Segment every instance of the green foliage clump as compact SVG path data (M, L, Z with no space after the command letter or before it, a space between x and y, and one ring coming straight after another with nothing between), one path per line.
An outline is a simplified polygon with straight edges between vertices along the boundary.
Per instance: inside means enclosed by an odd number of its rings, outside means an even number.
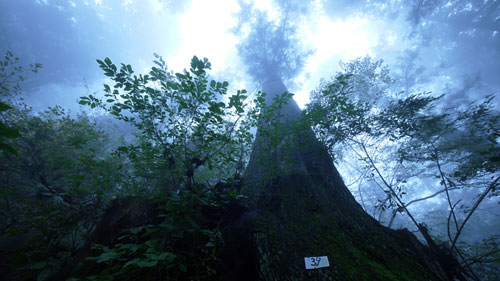
M239 90L231 96L227 95L229 83L210 81L207 72L212 66L207 59L200 60L196 56L192 58L190 70L175 74L169 72L163 59L156 55L155 65L147 75L135 75L130 65L122 65L119 70L108 58L98 62L108 77L115 82L115 86L104 85L104 99L99 99L91 95L80 98L80 104L101 108L117 118L133 125L140 135L140 144L119 148L118 152L125 154L134 162L136 171L141 171L143 177L152 177L156 173L167 174L161 178L165 182L155 181L165 190L174 189L193 184L195 180L195 170L204 170L197 175L206 174L218 175L218 181L231 176L237 171L240 173L253 137L249 128L255 124L259 108L248 109L246 102L248 96L245 90ZM145 163L138 158L137 153L148 156Z
M80 104L99 107L119 119L131 124L137 129L139 136L138 143L119 147L116 152L127 157L129 173L133 175L130 186L140 187L141 196L153 196L155 204L155 217L150 223L126 230L115 245L97 245L93 248L102 251L97 256L88 258L87 262L106 264L106 269L84 278L102 280L110 279L133 280L140 278L171 280L198 280L214 278L223 242L221 228L226 216L234 211L231 207L240 206L241 173L253 136L249 130L257 121L258 107L248 109L246 90L239 90L233 95L227 97L229 83L209 81L207 71L211 66L207 59L192 58L190 70L174 74L169 71L161 57L156 56L155 65L147 75L135 75L130 65L122 65L119 70L108 58L98 62L105 73L116 84L112 87L104 85L104 99L99 99L91 95L81 98ZM261 97L255 100L256 104L262 104Z
M343 158L341 151L352 150L360 161L363 175L380 186L384 195L376 206L380 211L408 212L406 196L411 193L410 182L414 177L429 173L436 177L445 192L489 184L471 214L486 195L498 196L498 180L492 182L491 177L499 170L499 114L493 110L491 97L462 111L437 107L439 99L426 93L406 95L389 91L392 82L381 62L372 63L369 59L357 60L343 66L345 70L329 82L323 81L300 120L285 121L291 92L273 96L273 104L265 105L265 94L259 92L252 101L244 89L231 94L229 83L211 80L208 72L212 66L208 60L193 57L189 69L177 74L170 71L158 54L148 74L136 74L130 65L117 66L108 58L96 61L112 83L104 85L104 95L93 94L81 97L78 104L90 107L94 114L81 113L74 115L57 106L37 113L22 102L20 86L27 71L36 72L41 65L32 65L28 70L17 65L18 59L8 52L4 61L0 61L1 98L0 103L0 241L11 245L3 252L11 261L4 275L12 279L30 279L45 280L62 276L71 280L214 280L217 276L224 247L224 230L245 208L245 198L240 193L243 171L250 153L254 136L251 129L258 126L267 143L255 143L259 154L279 146L284 149L311 126L337 161ZM133 129L117 132L134 138L115 140L96 123L99 118L112 120ZM448 226L452 251L462 251L461 242L457 240L468 216L461 227L453 213L455 206L448 195L454 225ZM115 215L116 210L129 219L105 225L106 219ZM484 244L484 252L498 253L496 238ZM271 175L285 171L282 167L268 167ZM461 257L464 265L474 264L475 258ZM106 239L97 236L106 232Z
M227 224L228 220L241 205L242 196L234 189L208 191L206 187L198 186L190 190L184 190L154 198L156 214L149 224L123 230L114 245L103 245L97 244L93 246L95 255L89 258L82 264L82 268L102 268L99 272L93 273L90 269L82 279L73 278L72 280L136 280L140 278L147 280L214 280L217 269L221 262L220 253L224 246L222 228Z
M256 124L263 98L261 94L250 103L245 89L228 96L228 83L209 80L210 61L193 57L189 71L175 74L169 71L161 57L156 56L155 65L148 74L136 76L130 65L122 65L119 69L107 58L98 62L105 74L114 82L113 86L105 85L103 98L92 95L81 97L79 104L101 109L100 115L80 113L75 116L59 107L50 108L42 112L35 112L21 101L19 85L12 86L15 76L24 73L24 68L14 68L10 74L2 67L1 134L2 148L0 172L2 176L1 229L2 241L16 240L5 254L14 258L5 274L15 279L31 278L45 280L66 274L84 280L135 280L140 277L152 280L205 279L214 278L223 242L221 228L228 215L244 208L239 190L241 186L241 174L248 156L253 135L249 129ZM147 203L153 210L150 220L119 231L121 235L115 240L93 245L96 233L104 227L101 223L117 203L128 198ZM135 135L129 141L110 139L110 135L100 129L95 120L113 117L123 124L130 124L133 130L122 134ZM87 260L80 260L78 255L91 247ZM84 264L94 264L96 269L86 272ZM3 66L10 65L12 56L9 52ZM80 270L66 270L75 266Z
M0 120L0 150L9 154L16 155L17 151L12 146L5 141L9 139L11 140L19 137L19 131L15 128L9 127L10 120L6 111L13 109L11 104L16 101L12 99L19 95L21 90L20 86L20 82L24 81L27 77L25 73L30 72L36 73L41 66L40 64L31 64L29 69L19 65L19 58L14 56L10 51L7 51L5 55L4 60L0 61L0 115L3 120Z
M358 174L357 185L360 191L360 200L366 211L373 207L372 215L391 226L397 213L405 213L416 228L422 232L426 231L407 206L444 194L450 212L443 216L449 218L443 222L452 253L458 255L464 268L475 262L481 262L473 256L490 256L498 251L498 237L490 237L496 242L485 245L488 250L478 255L472 252L465 254L456 246L463 229L486 196L497 197L500 180L498 176L500 148L498 142L500 135L500 116L493 106L493 96L488 96L478 103L472 103L466 109L448 108L443 103L444 95L434 96L427 92L414 94L394 91L388 71L381 61L371 62L369 57L342 64L344 71L339 73L330 81L323 81L318 89L312 93L311 100L305 113L319 139L326 145L335 160L345 159ZM430 188L432 195L422 198L414 198L422 192L413 188L416 182L424 180L433 183L441 189ZM454 190L479 194L473 203L459 205L463 200L451 194ZM431 238L424 234L429 245L435 244ZM387 221L383 221L387 210L391 212ZM368 195L377 199L364 200ZM344 159L346 153L353 157ZM467 260L477 260L470 264ZM361 192L361 188L368 191Z

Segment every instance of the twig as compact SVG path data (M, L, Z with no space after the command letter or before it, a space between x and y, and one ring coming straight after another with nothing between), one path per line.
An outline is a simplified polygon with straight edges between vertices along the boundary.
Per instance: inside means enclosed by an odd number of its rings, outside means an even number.
M490 251L479 256L472 257L465 260L460 263L464 265L464 266L468 266L477 263L488 263L495 262L500 260L500 257L488 260L487 257L497 253L500 253L500 249L497 248Z
M72 199L71 197L63 194L61 194L51 187L48 183L46 179L43 175L40 175L39 177L40 181L45 188L52 194L55 196L60 197L63 201L65 203L71 206L76 207L75 204L76 204Z
M451 202L451 198L449 193L449 189L443 172L442 171L437 150L434 145L435 144L431 144L434 150L435 159L438 170L445 189L447 201L450 208L450 213L453 218L455 224L455 228L458 232L459 227L458 226L458 222ZM448 229L449 227L449 219L448 221Z
M235 121L232 126L229 132L228 138L230 138L233 132L236 125L240 119L241 119L242 115L239 115L239 116ZM216 154L220 152L227 144L229 142L224 142L222 146L217 150L205 158L207 158L207 159L212 157Z
M422 234L424 234L424 232L421 227L402 201L392 187L387 183L385 179L382 175L369 155L368 151L367 151L365 146L362 142L360 144L371 166L376 172L380 178L390 191L397 201L399 206L405 210L405 211L412 221ZM429 243L432 241L426 241Z
M479 205L484 199L489 192L495 187L500 179L499 175L487 188L481 195L475 203L473 207L465 219L460 226L458 230L452 243L452 251L464 227L472 215Z

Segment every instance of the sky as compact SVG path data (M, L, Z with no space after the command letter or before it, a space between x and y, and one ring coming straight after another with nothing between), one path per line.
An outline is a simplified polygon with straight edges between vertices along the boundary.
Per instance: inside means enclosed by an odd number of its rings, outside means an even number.
M154 52L162 55L170 69L177 72L188 66L191 56L206 57L212 62L213 70L210 74L221 80L228 80L234 88L244 88L255 92L259 87L258 81L253 81L246 73L236 47L243 36L232 31L238 22L239 2L234 0L191 1L157 0L5 0L0 2L0 51L11 50L24 61L42 63L44 67L39 75L31 77L27 93L30 102L41 108L56 104L73 107L75 99L86 92L100 91L103 77L94 60L109 57L116 63L130 63L138 72L145 72L151 64ZM477 88L463 94L468 102L499 89L500 66L489 54L499 58L500 41L497 28L488 34L491 38L484 39L484 34L477 35L478 31L468 29L458 30L453 24L445 24L436 19L431 33L426 28L425 16L417 25L410 17L413 6L404 1L330 1L315 0L301 2L308 10L296 22L301 43L313 52L290 88L301 108L308 102L310 91L316 88L322 78L328 79L340 70L339 62L369 55L376 60L382 59L390 68L393 75L406 77L404 71L413 71L413 90L403 86L404 90L431 91L436 93L458 91L462 88ZM270 0L255 0L254 8L267 13L270 19L279 17L278 4ZM497 4L492 14L500 15ZM450 36L450 30L462 37ZM484 54L480 48L489 48ZM486 40L488 44L480 46Z
M95 60L108 57L115 63L131 64L137 73L145 73L152 64L154 52L161 55L171 70L179 72L188 67L193 55L208 58L212 64L211 76L215 79L228 81L232 91L244 88L251 92L259 91L260 83L246 73L245 64L239 55L237 46L245 37L245 30L235 34L235 28L241 18L239 1L233 0L37 0L0 0L0 53L10 50L26 64L41 63L43 67L38 74L32 74L23 85L25 100L37 110L42 110L48 106L60 105L75 112L80 110L77 101L78 97L96 92L101 93L106 79ZM330 79L341 68L339 63L369 55L374 61L383 60L395 82L392 90L410 93L429 92L434 95L445 94L441 105L462 108L488 95L498 95L500 88L500 1L490 0L481 1L367 0L314 0L298 1L299 13L291 21L297 28L297 37L303 48L312 51L301 70L287 86L302 109L309 100L309 93L319 85L321 79ZM279 4L288 1L253 0L254 9L265 12L270 20L280 18ZM499 108L498 99L493 102Z
M137 71L145 72L151 64L154 52L163 56L169 68L177 72L188 66L191 56L206 57L212 62L213 70L211 74L218 79L227 80L236 88L246 88L251 91L259 89L259 83L251 80L245 72L245 68L238 56L237 45L241 37L232 31L237 24L240 7L237 1L231 0L206 1L202 0L182 1L142 0L72 0L68 1L34 0L13 1L5 0L0 3L1 22L0 37L0 51L11 50L24 61L42 63L44 67L39 75L32 77L28 93L30 102L41 108L56 104L72 107L76 98L88 91L100 91L103 77L94 60L109 57L115 62L131 64ZM307 103L310 91L316 88L321 78L329 78L339 70L339 62L369 55L376 59L383 59L394 67L398 63L397 58L404 55L404 51L411 50L414 39L408 38L412 25L407 22L404 11L390 17L384 14L366 13L362 10L339 12L339 4L331 1L313 1L306 4L311 9L299 22L299 35L304 46L313 51L301 73L295 79L295 85L291 90L296 94L295 98L301 108ZM266 12L270 18L277 18L276 4L269 0L258 0L253 2L256 9Z

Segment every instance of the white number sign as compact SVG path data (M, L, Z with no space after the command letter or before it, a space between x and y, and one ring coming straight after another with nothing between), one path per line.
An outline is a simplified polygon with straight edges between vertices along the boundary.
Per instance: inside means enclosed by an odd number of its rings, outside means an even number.
M315 269L319 268L328 267L330 266L327 256L321 256L319 257L305 257L305 268L308 269Z

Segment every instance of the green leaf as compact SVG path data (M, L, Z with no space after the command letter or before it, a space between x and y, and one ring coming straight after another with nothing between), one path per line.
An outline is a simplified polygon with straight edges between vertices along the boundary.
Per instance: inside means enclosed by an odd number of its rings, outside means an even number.
M153 267L157 265L158 264L158 260L147 260L139 258L136 258L128 262L123 266L124 268L130 265L136 265L141 268L149 267Z
M44 281L49 279L53 274L55 270L55 268L51 267L45 267L37 276L37 281Z
M3 102L0 101L0 112L5 111L9 109L12 109L12 107L11 107L7 104Z
M17 129L5 127L1 122L0 124L0 137L10 138L11 139L18 138L20 135L19 131Z
M141 226L140 227L136 227L128 229L129 232L135 235L144 230L145 227Z
M105 68L106 66L104 62L98 59L96 59L97 63L99 64L101 68Z
M101 263L110 261L116 259L118 256L119 255L115 252L111 250L107 250L109 251L106 251L96 258L95 257L96 262Z
M198 60L197 56L193 56L192 60L191 61L191 67L192 69L196 69L198 67L199 59Z
M5 143L1 142L0 143L0 150L6 151L5 152L13 155L17 155L17 150L16 150L11 146Z
M41 269L47 266L48 264L47 262L43 261L39 261L37 262L30 266L32 267L29 268L34 269Z
M175 259L176 255L172 253L168 252L162 252L164 253L146 254L146 257L152 260L160 261L164 261L171 262Z
M152 240L147 240L145 243L145 245L149 247L151 249L148 249L148 250L152 249L150 250L156 250L158 247L159 241L155 239L150 239Z

